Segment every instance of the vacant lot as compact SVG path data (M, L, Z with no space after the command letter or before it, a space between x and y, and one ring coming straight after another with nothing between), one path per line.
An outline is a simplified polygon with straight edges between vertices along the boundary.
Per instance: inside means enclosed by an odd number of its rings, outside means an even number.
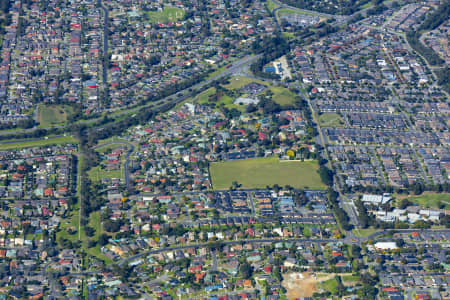
M321 181L317 172L319 164L315 161L302 162L298 161L279 161L278 158L273 157L271 158L261 158L223 162L213 163L210 166L210 171L212 183L214 189L228 189L235 180L239 183L241 188L264 188L268 185L272 185L277 184L281 186L289 185L296 188L324 189L325 187Z
M341 127L344 125L344 121L338 114L334 113L324 113L319 116L319 122L322 127Z
M297 299L307 297L312 297L313 293L317 291L318 286L322 285L322 281L333 280L334 274L317 274L317 276L313 274L307 273L290 273L283 276L282 286L286 288L287 294L287 299Z
M39 105L38 116L39 127L49 127L56 124L60 124L66 122L69 115L73 113L72 107L65 105Z
M183 19L185 14L185 10L178 8L165 6L163 10L164 11L150 11L146 13L147 17L147 18L151 23L156 24L172 22Z
M296 94L285 88L281 87L273 87L269 89L274 93L274 94L272 98L273 100L274 101L281 105L286 105L293 104L295 100Z

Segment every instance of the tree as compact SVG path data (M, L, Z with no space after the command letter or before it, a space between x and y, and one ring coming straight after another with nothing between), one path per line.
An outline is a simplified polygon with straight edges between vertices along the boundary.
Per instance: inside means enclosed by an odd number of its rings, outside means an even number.
M410 203L412 202L407 201L409 200L405 198L406 199L402 199L400 202L399 207L400 209L404 209L412 204Z
M242 278L247 279L251 278L252 272L252 268L250 264L246 261L245 261L240 265L239 270L240 274Z
M100 235L98 240L101 247L102 246L103 246L107 244L110 237L110 236L104 233Z
M333 182L333 173L330 169L323 165L321 167L320 165L319 171L318 171L321 178L322 182L329 186L332 186Z
M90 237L94 236L95 232L95 229L91 227L87 226L84 229L87 236Z

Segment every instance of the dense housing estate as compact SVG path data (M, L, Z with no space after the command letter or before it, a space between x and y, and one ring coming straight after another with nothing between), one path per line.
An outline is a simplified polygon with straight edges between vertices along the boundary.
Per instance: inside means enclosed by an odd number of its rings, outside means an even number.
M446 0L398 1L196 0L16 1L0 1L0 299L449 299L450 234L448 36L450 3Z

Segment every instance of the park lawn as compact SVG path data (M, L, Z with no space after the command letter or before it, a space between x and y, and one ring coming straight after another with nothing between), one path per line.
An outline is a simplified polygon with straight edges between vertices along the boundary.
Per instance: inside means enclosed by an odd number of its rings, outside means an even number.
M65 238L73 242L78 240L78 236L79 208L79 202L77 202L74 206L72 210L70 210L68 214L66 214L65 218L61 220L59 227L60 230L56 233L57 241L59 243L60 236L61 237ZM74 227L77 231L73 234L68 234L67 229L71 227Z
M310 228L306 228L308 227L304 228L303 228L302 232L305 237L310 238L312 235Z
M214 87L210 87L212 88L209 88L196 95L193 99L194 102L198 102L200 104L204 104L208 103L209 97L214 94L215 94L216 90Z
M355 235L359 237L366 237L374 233L379 231L378 229L372 228L369 228L365 229L354 229L352 230Z
M245 111L245 106L241 105L238 105L233 103L235 99L227 95L223 95L217 102L215 101L210 101L209 98L210 96L215 94L216 90L216 89L212 87L195 96L193 99L194 102L198 102L200 104L208 104L213 103L218 107L223 106L229 109L235 108L243 112Z
M287 8L282 8L277 11L277 13L279 16L284 15L290 15L294 14L301 15L313 15L311 16L318 15L311 12L301 11L296 10Z
M106 145L102 147L96 148L95 151L100 153L102 154L107 153L113 150L121 148L129 148L128 145L123 144L119 142L116 144L112 144Z
M200 92L193 95L192 95L183 101L177 103L174 109L178 109L182 107L187 103L192 103L207 104L209 96L215 93L216 89L212 87Z
M342 275L341 278L343 284L347 286L356 284L359 281L360 277L355 275Z
M370 1L365 4L361 6L360 5L360 10L365 9L367 9L373 7L374 4L373 1ZM389 0L383 0L385 1L381 1L381 3L384 3L388 1Z
M361 9L367 9L373 6L373 5L372 1L369 1L369 2L361 6Z
M321 181L320 177L317 171L318 167L317 161L308 161L304 162L298 161L280 161L276 157L260 158L211 163L210 172L213 188L217 190L229 189L234 181L237 181L241 188L263 188L277 184L281 186L289 185L296 188L325 189L325 185Z
M73 108L67 105L57 105L51 104L53 105L40 104L38 111L38 117L39 127L46 128L57 124L61 124L66 122L68 117L73 113Z
M165 6L162 11L150 11L146 13L147 18L151 23L156 24L172 22L183 19L185 15L185 11L182 9L173 7Z
M345 123L343 119L338 114L334 113L324 113L320 115L319 115L318 119L321 127L341 127L346 124Z
M106 256L101 252L101 246L97 243L96 247L88 248L87 245L87 241L88 239L93 240L98 242L100 236L103 232L103 229L101 223L101 216L100 211L95 211L95 212L90 213L88 226L89 226L95 229L95 232L93 237L87 237L84 232L84 230L83 229L82 235L83 247L85 250L85 252L92 256L96 257L102 260L107 264L113 263L112 262L112 260ZM83 238L83 233L84 235L85 238Z
M283 106L285 105L289 105L294 103L296 96L296 94L285 88L281 87L271 87L270 89L274 94L272 98L275 102Z
M225 95L220 98L220 99L216 104L217 106L221 106L222 105L228 109L230 109L234 108L239 110L242 112L244 112L246 107L245 105L234 104L235 98L230 97L230 96Z
M268 0L267 3L267 7L271 13L274 9L275 9L279 7L277 4L270 0Z
M319 287L325 290L330 292L331 294L335 294L337 293L337 289L338 283L335 277L331 279L327 280L319 284Z
M100 145L105 143L114 142L129 142L128 140L119 138L117 137L110 137L112 138L102 139L104 140L99 140L97 143L97 145Z
M58 138L50 139L45 139L34 141L19 141L16 143L4 144L0 144L0 150L20 149L30 147L35 147L51 145L64 144L77 144L78 142L79 141L72 137L62 137Z
M269 85L265 82L261 80L258 80L247 77L241 76L234 76L229 79L229 83L223 86L225 87L225 88L233 90L239 89L253 82L254 82L268 86L266 85Z
M287 39L291 39L295 38L295 34L291 32L283 32L283 36L287 38Z
M119 178L124 181L123 169L124 168L122 168L118 170L113 170L109 171L105 169L101 169L100 165L92 168L88 171L88 175L91 180L95 181L99 181L103 178Z
M450 209L450 194L448 193L424 193L424 194L417 196L407 197L407 199L411 202L416 203L425 208L434 208L438 209L440 204L444 204L445 205L445 209Z
M219 67L212 72L208 74L207 79L213 78L214 77L222 73L226 70L226 65Z

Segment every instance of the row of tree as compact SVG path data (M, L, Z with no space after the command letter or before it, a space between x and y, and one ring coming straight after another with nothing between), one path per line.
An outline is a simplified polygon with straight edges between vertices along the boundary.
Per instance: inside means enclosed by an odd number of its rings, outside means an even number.
M436 71L435 73L438 78L438 84L448 93L450 93L450 73L449 66L445 64L445 61L432 49L426 46L420 42L420 37L423 32L433 30L439 27L444 22L450 18L450 1L447 0L442 2L440 6L436 10L429 14L417 30L411 30L406 34L408 42L414 50L422 55L427 60L429 64L442 67L441 69Z

